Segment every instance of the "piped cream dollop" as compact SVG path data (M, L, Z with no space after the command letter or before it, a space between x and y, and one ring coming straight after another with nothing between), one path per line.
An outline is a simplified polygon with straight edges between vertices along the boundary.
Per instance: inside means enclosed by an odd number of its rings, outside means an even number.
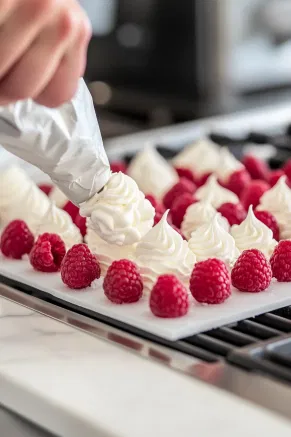
M118 246L108 243L100 238L96 232L88 227L87 232L85 237L85 241L88 245L91 250L96 256L99 262L101 269L101 274L103 277L106 275L107 271L110 266L114 261L122 259L126 259L133 260L135 252L136 245L126 246Z
M62 210L57 207L52 203L49 208L47 212L40 223L37 228L36 234L40 235L47 232L56 234L60 236L64 242L67 249L71 248L75 244L82 243L82 236L80 232L78 227L74 224L70 216L66 211Z
M181 225L181 230L186 239L189 240L191 237L192 232L196 231L200 227L205 224L210 223L216 214L217 214L217 219L220 225L228 232L230 227L227 219L222 216L221 214L216 212L215 208L211 204L212 195L209 195L208 197L193 204L188 207L185 214L183 221Z
M227 147L223 147L220 151L219 164L217 168L215 173L219 180L226 184L228 180L233 173L244 169L244 165L239 161L235 158L235 156L231 153Z
M33 232L35 231L36 227L48 210L50 203L47 197L27 175L24 171L17 167L11 167L0 174L0 214L1 226L5 226L11 221L17 219L24 220Z
M178 181L178 176L175 170L157 151L154 147L150 146L146 147L135 156L131 162L127 170L127 174L135 180L140 190L146 194L152 194L161 199L166 192Z
M57 207L62 209L67 203L69 200L65 194L56 186L54 186L49 195L49 197L50 201L56 205Z
M202 138L194 143L187 146L173 159L173 163L175 167L181 167L188 168L198 176L201 176L205 174L214 172L217 168L219 159L219 146L207 138Z
M211 175L208 179L206 183L196 191L195 196L198 200L204 199L208 197L208 196L212 196L211 201L213 207L218 208L224 203L229 202L234 203L238 203L239 199L236 194L229 190L223 187L219 184L215 175Z
M151 290L159 275L164 274L174 274L184 285L188 287L191 273L196 260L194 254L189 250L187 242L168 224L167 220L168 210L157 225L137 244L135 258L136 262L139 266L144 283L144 289L148 291Z
M245 250L253 249L257 249L264 253L265 256L269 258L278 242L273 238L273 233L270 228L269 228L259 220L258 220L254 214L252 205L250 207L246 219L239 225L233 225L231 229L231 233L234 238L236 245L241 252Z
M136 182L130 177L120 172L118 173L113 173L110 179L101 192L96 194L89 200L81 205L80 212L81 215L89 218L89 227L93 229L102 239L111 244L121 245L131 245L137 243L152 228L155 214L155 210L151 204L139 189Z
M203 261L212 258L218 258L230 265L239 257L239 251L236 246L234 238L220 225L218 213L213 218L210 222L203 225L193 232L189 241L189 248L195 255L198 261Z
M260 203L257 209L260 210L264 210L268 211L273 214L277 221L279 226L280 232L280 237L283 239L287 239L291 238L290 226L291 214L291 190L288 186L286 182L286 176L282 176L275 185L271 189L264 193L260 200Z

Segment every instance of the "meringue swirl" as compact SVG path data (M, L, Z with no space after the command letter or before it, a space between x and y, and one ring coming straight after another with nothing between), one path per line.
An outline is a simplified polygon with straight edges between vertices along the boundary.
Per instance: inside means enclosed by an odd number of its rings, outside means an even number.
M188 244L190 249L195 255L198 261L203 261L214 257L222 260L231 265L239 256L239 252L236 246L234 238L220 225L218 213L215 215L211 222L205 224L193 232Z
M90 218L89 225L102 239L109 243L119 245L130 245L136 243L152 228L155 214L155 210L151 204L139 190L135 180L120 172L113 174L101 192L96 194L89 200L81 205L80 214Z
M257 209L260 210L266 210L274 214L279 213L291 212L291 190L288 186L286 182L286 176L282 176L274 186L269 190L264 193L260 200L260 204Z
M198 200L204 199L210 195L212 195L212 199L211 202L213 207L217 209L224 203L228 202L235 203L239 202L237 195L231 191L223 187L219 184L215 175L211 175L208 179L206 183L196 191L195 196Z
M219 180L220 180L224 183L226 183L231 175L235 172L244 169L244 165L239 161L235 158L235 156L231 153L227 147L223 147L222 149L221 147L220 153L219 164L215 173Z
M176 275L184 285L188 287L191 273L196 260L194 254L189 250L187 242L168 224L167 220L168 210L163 216L159 223L137 244L135 258L136 262L140 268L141 273L144 283L144 289L151 290L159 275L168 273Z
M250 207L246 219L239 225L233 225L231 229L231 233L234 238L236 245L240 251L251 249L257 249L264 253L265 257L270 257L277 243L274 239L272 230L268 228L265 224L258 220L254 214L252 205Z
M219 157L219 146L213 142L208 138L201 138L200 140L184 148L173 160L173 164L177 167L182 167L190 169L193 172L200 177L205 174L214 172L217 169Z
M118 246L110 244L100 238L94 230L88 228L87 233L85 237L85 241L88 245L90 249L96 256L99 262L101 269L101 274L103 277L106 275L107 271L110 266L114 261L122 259L126 259L133 260L136 247L136 245L126 246Z
M68 201L68 199L66 195L56 186L54 186L49 195L49 197L50 201L56 205L57 207L62 209L66 204Z
M186 211L183 221L181 225L181 230L186 239L189 240L191 237L192 232L196 231L196 229L207 223L211 222L215 215L218 214L217 220L222 227L227 231L229 231L229 224L227 219L223 217L220 213L217 213L211 202L212 195L204 199L189 206Z
M40 223L37 227L36 234L40 235L47 232L56 234L60 236L64 242L68 250L75 244L82 243L82 237L80 232L77 226L73 222L70 216L66 211L62 210L57 207L52 203L49 208L47 212Z
M131 162L127 170L127 174L134 179L141 191L146 194L153 194L160 200L166 192L178 181L178 175L174 169L157 151L154 147L148 146L137 154Z

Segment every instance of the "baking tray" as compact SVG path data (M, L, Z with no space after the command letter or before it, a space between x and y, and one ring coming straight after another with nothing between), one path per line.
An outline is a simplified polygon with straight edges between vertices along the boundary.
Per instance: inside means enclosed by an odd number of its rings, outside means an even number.
M161 319L152 315L148 306L148 299L145 295L142 300L137 303L126 305L117 305L110 302L104 295L102 287L102 280L95 281L90 289L78 291L70 291L62 282L59 273L47 274L33 271L28 260L16 261L0 257L0 274L4 277L34 289L36 296L38 290L51 296L59 302L64 302L81 309L89 310L92 314L101 315L113 320L126 324L143 331L171 341L177 340L250 317L274 310L284 306L291 305L291 284L273 282L267 291L255 294L243 293L233 290L232 296L224 303L220 305L201 305L191 299L191 308L187 316L177 319Z

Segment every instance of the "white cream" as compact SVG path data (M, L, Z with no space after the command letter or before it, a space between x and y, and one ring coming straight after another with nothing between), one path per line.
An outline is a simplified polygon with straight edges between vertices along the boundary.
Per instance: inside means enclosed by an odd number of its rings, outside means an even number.
M235 172L244 169L244 165L239 161L235 158L235 156L231 153L227 147L223 147L220 151L219 165L218 166L215 173L219 180L226 184L228 180L231 175Z
M56 205L57 207L62 209L66 205L69 200L65 194L56 186L54 186L49 195L49 197L50 201Z
M101 275L105 276L109 267L114 261L122 259L126 259L133 260L136 247L136 245L126 246L118 246L110 244L103 240L98 236L94 230L88 228L85 240L92 252L96 255L100 265L101 269Z
M196 260L194 254L189 250L187 242L168 224L167 220L168 210L159 222L137 245L135 259L140 269L144 284L144 288L147 292L151 290L159 275L164 274L174 274L188 288L191 273Z
M200 227L205 224L211 222L215 215L218 214L217 219L220 225L227 231L229 231L229 224L226 218L225 218L220 214L216 212L215 208L212 206L211 201L212 196L208 196L210 197L204 199L189 206L186 211L183 221L181 225L181 230L186 239L189 240L191 237L192 232L196 231Z
M82 243L82 236L77 226L73 222L69 214L65 211L60 209L53 204L51 204L47 212L40 223L37 227L36 234L40 235L44 233L51 233L59 235L65 243L67 249L69 249L75 244Z
M35 231L36 227L47 211L50 204L47 197L29 178L24 171L17 167L11 167L0 175L0 213L1 225L4 226L13 220L18 219L24 220L33 232Z
M260 210L264 210L268 211L273 214L277 221L279 226L280 234L280 239L287 239L291 238L290 226L291 214L291 190L286 182L286 176L282 176L275 185L271 189L264 193L260 200L260 203L257 209Z
M196 191L195 196L198 200L204 199L208 197L208 196L212 196L211 202L213 207L217 209L223 204L227 202L238 203L239 199L236 194L229 190L223 187L219 184L215 175L211 175L208 179L206 183Z
M154 147L146 147L135 156L131 162L127 170L127 174L135 180L140 190L146 194L153 194L160 200L164 195L178 180L178 176L175 170L157 151Z
M199 176L201 176L205 174L214 172L217 168L219 159L219 146L207 138L203 138L198 141L186 147L173 159L173 163L175 167L182 167L190 169L194 173Z
M273 238L273 232L254 215L253 208L254 207L250 206L246 219L239 225L233 225L231 229L231 233L235 240L237 248L241 251L252 249L257 249L264 253L265 256L269 258L278 242Z
M121 245L131 245L137 243L152 228L154 220L155 210L151 204L139 189L136 182L130 177L120 172L113 174L101 192L96 194L89 200L81 205L80 215L90 218L89 225L102 239L111 244Z
M212 258L217 258L222 260L230 265L238 258L239 252L236 246L234 238L223 228L219 222L219 217L216 213L211 222L205 224L200 227L194 232L192 234L188 244L190 249L195 255L198 261L203 261Z

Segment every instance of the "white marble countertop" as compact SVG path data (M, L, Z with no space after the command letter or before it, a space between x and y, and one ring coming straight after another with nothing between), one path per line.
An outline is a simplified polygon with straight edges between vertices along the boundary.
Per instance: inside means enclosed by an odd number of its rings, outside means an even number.
M280 417L206 384L185 376L154 362L145 359L116 346L91 336L16 304L0 298L0 403L39 423L64 437L94 437L99 436L138 437L159 436L176 437L211 436L220 437L253 435L258 431L261 435L273 437L275 433L281 437L290 436L291 424Z

